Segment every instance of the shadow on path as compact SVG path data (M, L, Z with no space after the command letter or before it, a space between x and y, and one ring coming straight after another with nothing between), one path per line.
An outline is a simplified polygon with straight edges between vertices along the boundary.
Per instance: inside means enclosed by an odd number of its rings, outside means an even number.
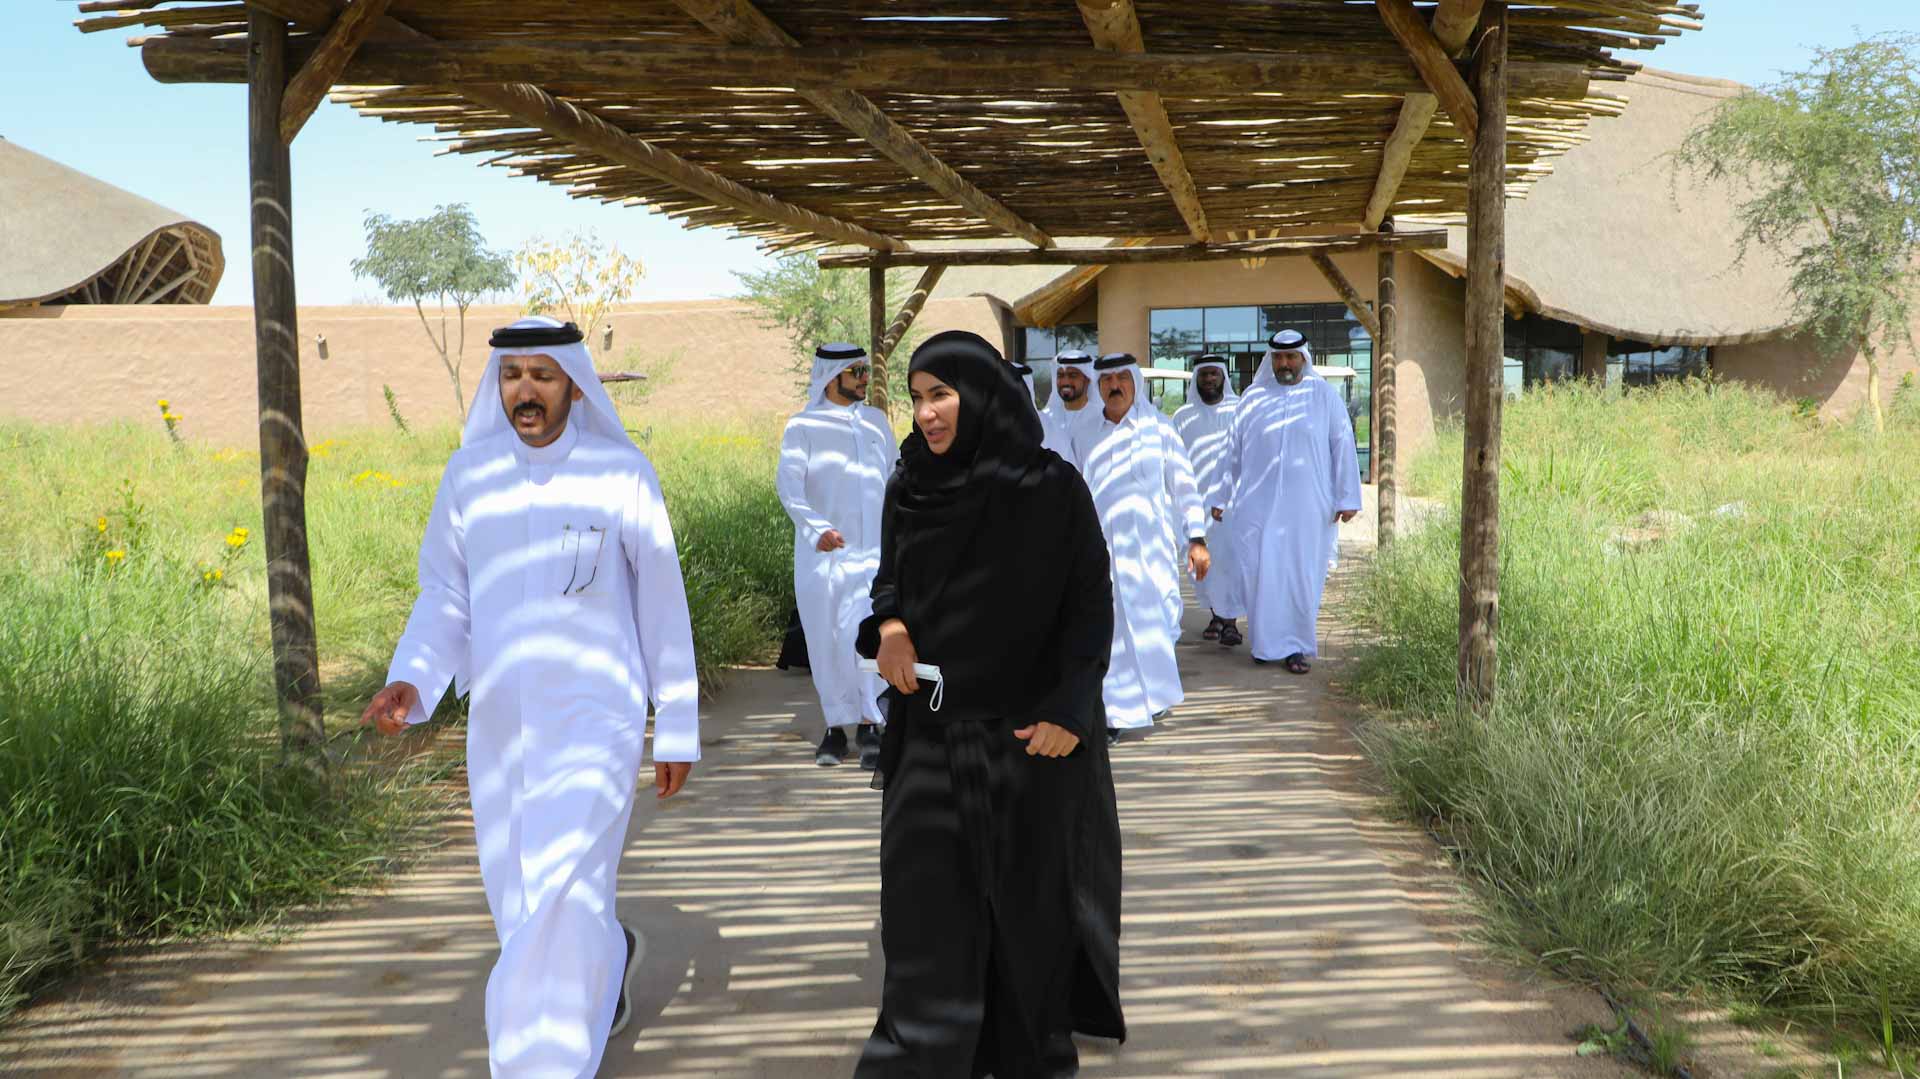
M1197 638L1206 613L1192 609L1180 659L1189 697L1163 726L1114 750L1125 850L1123 992L1132 1038L1126 1046L1083 1041L1084 1076L1521 1077L1602 1074L1574 1061L1565 1038L1517 1034L1509 1014L1532 1005L1495 996L1463 972L1451 948L1422 918L1420 904L1369 841L1369 808L1338 781L1355 767L1327 716L1325 665L1302 679ZM879 1000L877 795L856 766L822 769L812 763L815 705L805 677L744 671L705 714L706 756L683 795L662 806L643 794L623 862L621 912L648 937L634 1023L608 1053L602 1077L847 1077ZM356 902L281 943L180 947L124 956L82 986L24 1013L0 1035L0 1073L20 1077L485 1077L482 989L495 946L465 820L454 820L445 845L379 897Z

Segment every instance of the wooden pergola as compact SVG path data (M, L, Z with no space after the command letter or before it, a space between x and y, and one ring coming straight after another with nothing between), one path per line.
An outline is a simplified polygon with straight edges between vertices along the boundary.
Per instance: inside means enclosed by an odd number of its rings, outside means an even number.
M266 543L276 680L289 747L314 747L322 736L304 510L307 452L301 428L287 146L327 93L370 117L429 126L447 148L607 203L643 204L693 225L730 227L778 251L851 244L821 264L870 269L874 363L880 369L947 266L1028 263L1069 266L1307 256L1376 339L1376 468L1382 543L1395 531L1395 253L1445 244L1441 231L1394 231L1392 216L1465 217L1469 232L1459 675L1463 703L1483 707L1495 697L1505 204L1623 101L1603 90L1635 69L1614 51L1647 49L1700 23L1697 5L1651 0L1436 0L992 0L84 0L80 29L158 28L135 42L151 75L163 82L243 82L249 86L253 257ZM1369 308L1329 256L1358 250L1378 253L1377 307ZM888 266L925 267L918 285L889 321L884 284ZM916 240L1006 240L1001 246L919 251ZM1058 247L1058 237L1110 237L1105 247Z

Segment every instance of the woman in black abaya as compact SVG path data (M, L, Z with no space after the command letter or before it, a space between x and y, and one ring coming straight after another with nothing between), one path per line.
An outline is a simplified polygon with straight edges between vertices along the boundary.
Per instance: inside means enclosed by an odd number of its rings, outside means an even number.
M862 623L858 646L893 688L876 787L882 787L881 910L886 969L879 1017L856 1072L857 1079L1057 1079L1078 1069L1072 1032L1124 1039L1117 985L1120 888L1119 832L1105 738L1101 688L1114 630L1107 550L1089 492L1077 471L1042 446L1042 427L1020 379L987 342L971 333L947 332L929 339L913 354L909 382L916 422L887 491L872 616ZM916 662L941 668L940 691L912 671Z

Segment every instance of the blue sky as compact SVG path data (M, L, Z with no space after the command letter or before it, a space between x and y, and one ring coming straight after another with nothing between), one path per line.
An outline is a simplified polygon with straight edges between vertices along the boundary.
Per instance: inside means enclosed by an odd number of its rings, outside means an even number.
M737 290L731 272L765 265L754 243L717 230L689 231L641 208L616 208L570 198L561 190L457 157L434 157L433 146L417 141L423 129L362 119L326 102L295 142L292 153L299 294L303 304L382 302L370 283L354 280L348 263L363 252L362 216L371 208L400 217L419 216L446 202L471 205L490 244L510 250L531 236L590 230L643 259L648 272L635 299L654 300L726 296ZM9 0L8 33L0 38L0 136L198 219L222 234L229 265L215 302L248 303L251 287L246 258L246 164L244 87L163 86L148 79L123 30L84 36L73 29L74 5L54 0ZM1920 32L1920 5L1910 0L1824 0L1811 20L1806 0L1704 0L1707 30L1682 37L1643 58L1652 66L1755 83L1806 64L1811 46L1846 44L1859 33Z

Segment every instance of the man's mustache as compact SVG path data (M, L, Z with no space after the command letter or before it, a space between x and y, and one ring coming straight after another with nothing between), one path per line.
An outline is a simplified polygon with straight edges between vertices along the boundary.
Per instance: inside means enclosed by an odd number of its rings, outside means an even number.
M514 408L515 416L527 415L532 416L545 416L545 406L537 402L524 402Z

